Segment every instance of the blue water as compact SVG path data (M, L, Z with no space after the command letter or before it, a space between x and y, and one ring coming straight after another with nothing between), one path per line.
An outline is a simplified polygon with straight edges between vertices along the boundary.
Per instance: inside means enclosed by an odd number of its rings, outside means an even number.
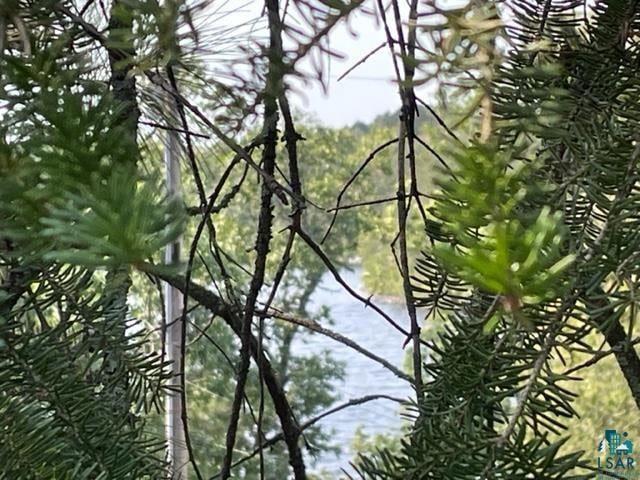
M365 348L402 369L407 353L402 347L405 338L375 312L351 296L337 283L331 275L327 273L311 299L310 312L323 306L329 307L333 324L327 327L353 340ZM319 353L329 349L332 357L345 363L345 379L334 386L340 397L336 405L351 399L374 394L384 394L405 399L413 394L410 385L382 366L348 347L320 334L299 336L292 347L295 353ZM319 424L332 433L334 442L342 447L342 453L337 456L329 452L321 453L315 469L323 469L331 473L333 478L339 478L342 468L352 473L349 463L354 454L351 446L356 430L360 425L367 434L398 431L401 421L399 404L387 400L376 400L364 404L350 407L323 419ZM408 330L408 319L404 304L376 300L374 296L372 300L397 322ZM359 272L342 271L341 275L353 288L366 296L362 288Z

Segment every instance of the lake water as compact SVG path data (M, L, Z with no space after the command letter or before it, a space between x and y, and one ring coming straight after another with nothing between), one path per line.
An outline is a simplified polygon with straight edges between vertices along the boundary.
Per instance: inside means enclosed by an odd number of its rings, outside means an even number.
M329 307L334 324L328 327L352 340L401 369L405 361L406 351L402 348L405 338L374 311L355 299L338 284L331 275L327 274L312 297L310 312L323 305ZM336 405L351 399L374 394L385 394L395 397L406 398L412 395L412 389L407 382L395 376L392 372L350 348L323 335L313 334L298 338L292 347L296 353L308 352L317 353L330 349L332 357L345 363L345 379L335 386L340 395ZM315 468L323 468L339 479L342 467L350 473L349 462L353 457L351 446L356 430L360 425L367 434L387 432L397 432L401 421L399 405L391 401L382 399L350 407L327 417L318 423L328 431L332 431L335 443L342 446L342 453L337 456L331 453L322 454ZM377 300L374 296L373 301L408 331L408 317L403 304ZM342 271L341 275L351 287L363 294L359 271Z

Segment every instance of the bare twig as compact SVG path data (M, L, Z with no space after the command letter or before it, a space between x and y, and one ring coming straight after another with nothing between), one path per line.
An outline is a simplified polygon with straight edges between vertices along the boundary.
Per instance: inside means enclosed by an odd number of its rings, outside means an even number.
M187 400L186 395L186 377L185 372L186 368L187 348L186 340L187 332L187 328L188 293L183 298L182 312L181 316L180 355L178 378L180 383L180 389L179 393L180 397L181 419L185 443L191 464L198 480L203 479L195 457L189 429ZM187 151L198 190L202 199L204 195L203 190L202 182L200 178L190 135L186 134ZM198 241L204 223L202 223L194 241L192 242L189 266L186 275L187 281L186 288L188 291L188 281L190 277L192 268L194 254ZM176 104L182 123L184 131L189 131L183 106ZM177 83L170 66L167 69L173 90L178 91Z
M258 341L251 335L250 344L251 353L256 363L261 363L263 367L262 376L272 399L275 411L281 424L283 437L288 448L297 450L293 455L298 455L302 458L300 449L296 443L300 435L300 428L295 420L292 410L285 393L265 352L258 349ZM242 335L242 323L236 312L219 297L214 293L190 281L189 295L192 299L206 308L213 314L223 319L238 338ZM172 275L150 264L145 263L137 266L140 270L164 281L177 288L184 293L185 289L185 277Z
M564 371L561 375L569 376L576 372L592 366L596 364L603 359L611 355L621 351L625 348L625 345L617 344L613 346L609 350L603 351L594 352L592 358L581 363ZM637 338L629 343L630 348L632 348L639 344L640 344L640 338Z
M441 127L453 138L460 143L462 143L455 133L450 129L444 121L431 106L421 99L416 96L416 100L426 108L436 120Z
M358 293L342 278L337 269L322 249L302 228L297 228L296 232L323 262L338 283L353 297L365 305L370 307L398 331L402 333L407 337L410 337L410 333L402 327L393 319L379 307L375 304L371 302L371 297L366 298Z
M211 138L210 136L203 134L185 130L180 128L168 126L156 122L146 121L139 121L139 125L140 124L157 128L164 130L171 131L179 133L187 134L191 136L196 137L207 139Z
M221 474L223 480L229 479L231 473L232 456L240 410L240 404L248 374L251 346L251 324L258 296L264 281L266 262L270 247L272 220L272 198L274 190L268 182L263 182L261 190L261 204L259 216L256 243L256 255L254 271L245 305L241 328L241 357L236 386L226 439L226 451ZM282 83L283 72L280 63L283 55L281 34L282 27L279 15L279 0L266 0L270 35L269 62L266 85L264 91L264 145L262 163L264 171L269 177L273 178L276 166L277 126L278 109L277 100L283 88ZM295 438L287 438L291 464L296 480L306 480L306 475L304 462L297 443L297 434ZM258 347L258 365L261 365L263 357ZM293 194L298 199L299 195Z
M393 196L395 197L390 197L359 202L329 209L328 208L328 212L334 212L367 206L376 205L397 201L399 196ZM410 198L410 194L405 194L404 197L406 199Z
M531 392L546 361L554 341L556 335L559 329L560 322L556 322L546 336L540 352L534 364L524 388L518 396L516 408L510 418L507 426L501 435L496 440L497 445L500 446L511 436L529 398Z
M505 429L502 433L495 441L498 446L501 446L511 437L529 399L531 393L546 362L553 346L556 337L562 328L564 324L563 320L567 312L574 306L580 295L580 290L574 290L572 294L567 297L554 316L553 320L550 324L539 353L533 366L526 383L518 396L516 407Z
M453 171L442 157L436 150L423 140L420 136L416 135L415 138L423 147L433 155L436 159L451 175L454 180L458 180Z
M368 53L357 62L349 68L341 75L337 79L337 83L343 79L353 71L359 66L363 64L371 57L387 44L383 42Z
M411 340L413 344L413 350L412 355L415 385L419 396L421 394L423 382L422 377L422 363L420 341L420 327L417 320L417 312L411 284L406 235L406 224L410 209L411 196L415 198L426 225L426 216L418 192L416 167L415 140L415 118L417 111L413 83L415 71L415 56L417 12L418 0L411 0L410 4L408 30L408 40L405 44L399 7L396 1L391 2L395 20L399 46L401 51L404 70L404 80L396 68L399 92L402 106L398 135L399 139L397 155L397 218L398 224L397 243L399 247L399 256L394 253L402 280L403 292L411 327ZM408 204L405 199L405 184L406 180L405 167L405 144L408 149L408 157L410 173L410 197ZM388 25L384 30L390 35ZM386 23L386 17L382 21Z
M353 349L361 354L386 368L399 378L412 382L411 377L407 375L388 361L381 357L366 349L351 339L331 330L321 326L317 321L303 319L285 313L274 308L270 308L266 315L270 317L286 321L303 327L326 336Z
M402 404L405 400L392 396L381 394L374 394L350 400L324 412L317 416L301 424L300 430L303 431L309 428L324 418L347 408L364 404L371 401L380 400L388 400ZM267 448L284 439L281 433L265 441L262 448ZM234 468L249 460L259 453L259 449L255 449L252 453L235 462L231 467ZM218 473L209 479L214 480L220 477L222 473Z
M398 142L398 138L395 138L386 142L379 146L370 153L361 165L346 183L338 194L336 201L336 205L334 209L328 210L334 212L331 222L320 242L321 246L326 241L337 219L340 203L347 190L375 157L379 153L394 143Z

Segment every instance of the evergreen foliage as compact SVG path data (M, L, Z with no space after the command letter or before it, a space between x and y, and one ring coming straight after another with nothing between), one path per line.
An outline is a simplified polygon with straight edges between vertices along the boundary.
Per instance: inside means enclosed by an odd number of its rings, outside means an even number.
M324 51L326 33L363 2L297 0L292 18L276 0L265 2L269 41L244 50L251 69L219 79L208 70L190 5L180 2L112 0L108 14L91 1L81 11L72 0L16 0L0 4L0 333L0 479L159 479L170 474L160 436L152 423L169 378L159 343L130 306L165 281L185 295L183 365L201 389L180 414L208 425L198 432L218 441L216 453L202 436L194 448L186 434L193 474L222 471L221 477L294 474L297 480L308 478L301 448L332 446L313 418L337 398L329 385L342 374L339 362L293 353L291 344L301 325L320 326L327 313L309 311L310 297L328 269L337 279L359 248L370 274L398 280L409 309L411 332L386 318L413 342L413 378L417 399L408 408L412 426L405 439L359 458L356 467L363 479L580 479L593 470L565 428L577 418L576 371L563 365L575 352L595 363L608 356L592 345L603 338L636 403L640 407L640 366L634 329L637 306L640 205L639 2L632 0L471 1L446 9L431 1L423 15L412 1L406 43L397 1L390 2L399 31L394 41L379 1L391 52L400 51L404 77L396 64L402 106L397 139L387 128L396 115L382 115L371 130L357 124L351 133L314 128L296 130L287 99L288 78L303 74L296 66L311 51ZM416 168L416 84L439 79L441 97L454 90L468 107L452 130L439 118L421 117L421 129L446 129L447 156L422 143L443 168ZM183 202L162 193L153 141L138 131L141 112L183 137L190 179ZM185 232L193 234L186 276L159 261L161 249ZM438 336L425 341L429 355L423 369L415 304L426 307L428 321L444 324ZM264 106L263 130L244 147L250 119ZM364 143L353 152L356 132L367 132L379 146L372 152ZM382 259L382 242L391 243L397 265ZM464 125L480 134L470 139L456 133ZM223 425L206 420L224 408ZM214 123L199 109L200 103L217 115ZM209 134L217 138L215 146L195 139ZM408 260L416 263L410 286ZM349 186L358 180L360 188L346 196ZM159 114L170 102L175 114ZM143 276L154 284L132 285ZM156 303L150 316L163 318ZM396 159L386 148L397 143ZM197 243L205 231L207 249Z
M455 156L454 176L443 182L430 218L429 244L418 264L414 286L426 304L448 316L442 334L429 345L431 356L425 368L429 378L414 408L414 425L398 452L384 450L358 460L363 478L427 479L528 478L544 479L591 478L580 451L566 453L562 448L567 421L575 417L571 385L577 377L564 375L562 361L576 350L596 355L587 336L598 331L610 346L637 404L640 362L633 346L635 307L638 205L638 43L639 8L636 1L597 1L583 9L582 2L517 0L492 5L469 4L445 15L450 22L437 30L448 50L443 52L451 76L464 69L476 68L492 105L494 126L490 144L468 148ZM494 41L475 36L450 18L505 18L503 29L493 30ZM472 54L501 41L508 46L503 56L496 48L488 70L485 58ZM620 322L631 317L627 328Z
M3 279L0 296L0 478L13 479L156 479L164 476L163 443L148 434L144 417L158 400L165 375L161 358L149 342L145 329L128 312L127 298L130 285L130 267L151 257L183 228L185 211L172 200L158 196L156 185L138 174L139 155L134 131L121 118L126 105L112 97L108 84L92 71L92 51L86 48L87 36L58 10L72 7L65 2L18 2L2 11L7 28L0 33L12 40L18 32L24 43L10 43L0 56L0 100L3 111L0 139L0 253Z

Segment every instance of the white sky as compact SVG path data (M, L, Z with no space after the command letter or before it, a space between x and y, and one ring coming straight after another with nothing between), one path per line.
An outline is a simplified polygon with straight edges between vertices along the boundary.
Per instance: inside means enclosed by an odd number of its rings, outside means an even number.
M341 53L345 58L332 58L328 64L327 92L324 92L318 80L303 84L294 81L291 86L295 89L291 99L296 110L331 126L339 126L350 125L358 121L368 122L380 114L399 109L400 102L393 76L393 67L390 53L386 45L341 81L336 81L345 71L385 41L384 29L371 16L358 11L349 17L349 23L342 22L335 27L330 34L329 39L331 49ZM228 21L235 22L242 18L251 18L260 15L264 4L262 0L252 0L228 17ZM372 9L375 4L375 0L369 0L364 3L367 8ZM301 68L309 68L310 61L301 62ZM399 2L405 11L404 2Z
M340 24L330 33L330 46L345 56L345 59L333 58L328 63L327 93L325 93L318 82L314 82L305 89L303 93L294 95L297 106L303 111L310 113L323 123L334 126L350 125L357 121L369 122L376 116L399 108L400 102L393 76L393 67L389 51L386 45L340 81L337 80L344 72L377 47L386 39L381 25L377 25L375 19L363 14L355 14L350 22L351 29L358 33L356 38L344 22Z

